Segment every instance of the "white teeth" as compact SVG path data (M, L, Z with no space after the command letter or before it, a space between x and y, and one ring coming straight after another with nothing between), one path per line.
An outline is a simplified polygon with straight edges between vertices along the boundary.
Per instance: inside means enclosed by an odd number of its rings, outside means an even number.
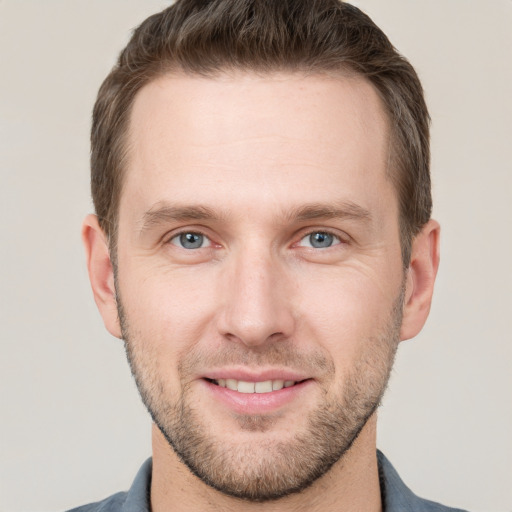
M283 388L284 386L284 381L282 380L274 380L276 381L272 381L272 390L279 390Z
M270 380L268 381L259 382L255 383L255 392L258 393L267 393L272 391L273 389L272 381Z
M237 391L238 381L237 381L234 379L226 379L226 387L231 390Z
M267 393L295 385L296 381L270 380L257 382L239 381L235 379L218 379L215 381L220 387L224 387L234 391L237 391L241 393Z
M254 393L255 391L255 382L238 381L238 392L243 393Z

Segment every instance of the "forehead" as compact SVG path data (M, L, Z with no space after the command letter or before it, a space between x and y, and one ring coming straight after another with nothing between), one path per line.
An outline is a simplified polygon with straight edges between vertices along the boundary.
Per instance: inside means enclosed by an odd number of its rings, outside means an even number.
M234 197L239 198L240 206L256 197L272 197L295 202L294 208L302 202L323 202L339 191L340 195L363 193L359 201L379 202L379 194L364 194L369 184L376 187L389 186L386 174L388 155L388 122L378 95L370 84L360 77L307 76L287 73L262 76L248 73L237 73L209 78L179 74L171 74L158 78L140 90L133 105L128 136L128 158L120 208L129 196L131 207L149 208L157 200L182 199L188 202L187 189L196 201L215 207L216 201L235 208Z
M387 119L380 100L373 86L363 78L355 75L347 76L307 76L297 73L278 73L259 75L237 71L231 74L221 74L212 78L176 73L164 75L144 86L136 96L132 110L129 131L129 146L155 144L160 144L161 129L165 124L167 133L180 138L203 140L207 142L221 142L232 134L238 134L241 139L245 134L254 135L309 138L319 131L323 132L326 147L331 143L339 143L339 135L345 130L350 130L351 137L345 137L346 142L365 136L384 140L387 135Z

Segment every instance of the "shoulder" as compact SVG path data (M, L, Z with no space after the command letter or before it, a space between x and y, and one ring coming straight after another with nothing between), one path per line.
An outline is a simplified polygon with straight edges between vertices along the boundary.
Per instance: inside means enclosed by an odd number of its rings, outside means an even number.
M468 512L458 508L454 508L442 505L442 504L421 498L416 496L417 506L417 510L423 512Z
M384 507L385 512L466 512L464 510L445 506L435 502L418 497L407 487L387 458L379 450L377 453L379 468L379 474L381 489L381 493L383 497Z
M128 492L119 492L101 501L81 506L69 510L66 512L150 512L150 492L152 465L152 460L150 457L142 466L139 470Z
M101 501L84 505L69 510L66 512L116 512L122 510L126 500L127 492L119 492Z

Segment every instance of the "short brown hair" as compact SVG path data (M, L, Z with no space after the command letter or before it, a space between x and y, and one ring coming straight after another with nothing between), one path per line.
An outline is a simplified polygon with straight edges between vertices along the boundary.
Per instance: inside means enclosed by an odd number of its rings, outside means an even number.
M178 71L205 76L211 76L234 69L269 73L279 71L303 72L309 74L337 72L350 72L366 78L378 92L389 117L391 148L389 173L399 197L401 242L404 265L408 266L412 239L430 218L432 205L430 186L429 116L419 79L412 66L396 50L385 35L368 16L352 5L338 0L177 0L173 5L145 20L136 30L114 67L101 86L94 109L91 139L91 184L93 200L100 224L109 238L111 246L115 251L117 219L126 153L126 137L132 105L136 94L145 84L170 71Z

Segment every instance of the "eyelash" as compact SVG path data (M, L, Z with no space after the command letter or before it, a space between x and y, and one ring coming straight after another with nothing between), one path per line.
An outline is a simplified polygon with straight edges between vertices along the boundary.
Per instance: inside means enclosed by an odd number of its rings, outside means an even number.
M172 236L168 238L166 243L174 245L185 250L204 249L210 248L214 243L207 234L199 230L185 230L172 234ZM297 242L292 245L297 246L306 238L316 234L327 235L334 238L334 243L326 247L322 247L302 246L311 249L328 249L335 246L347 243L347 239L328 229L315 229L307 232L303 232ZM189 248L183 247L183 244L178 245L173 243L174 240L184 235L195 235L203 237L208 243L208 245L204 247Z
M333 243L327 247L319 247L305 246L311 249L328 249L335 246L342 244L347 242L340 235L330 230L326 229L316 229L306 233L300 238L299 243L311 236L316 234L327 235L334 239Z
M188 250L209 248L213 243L209 236L202 232L198 230L184 230L173 234L166 242L175 245L183 249ZM194 235L202 237L207 241L208 241L208 245L206 247L188 248L173 243L173 240L177 239L184 235Z

